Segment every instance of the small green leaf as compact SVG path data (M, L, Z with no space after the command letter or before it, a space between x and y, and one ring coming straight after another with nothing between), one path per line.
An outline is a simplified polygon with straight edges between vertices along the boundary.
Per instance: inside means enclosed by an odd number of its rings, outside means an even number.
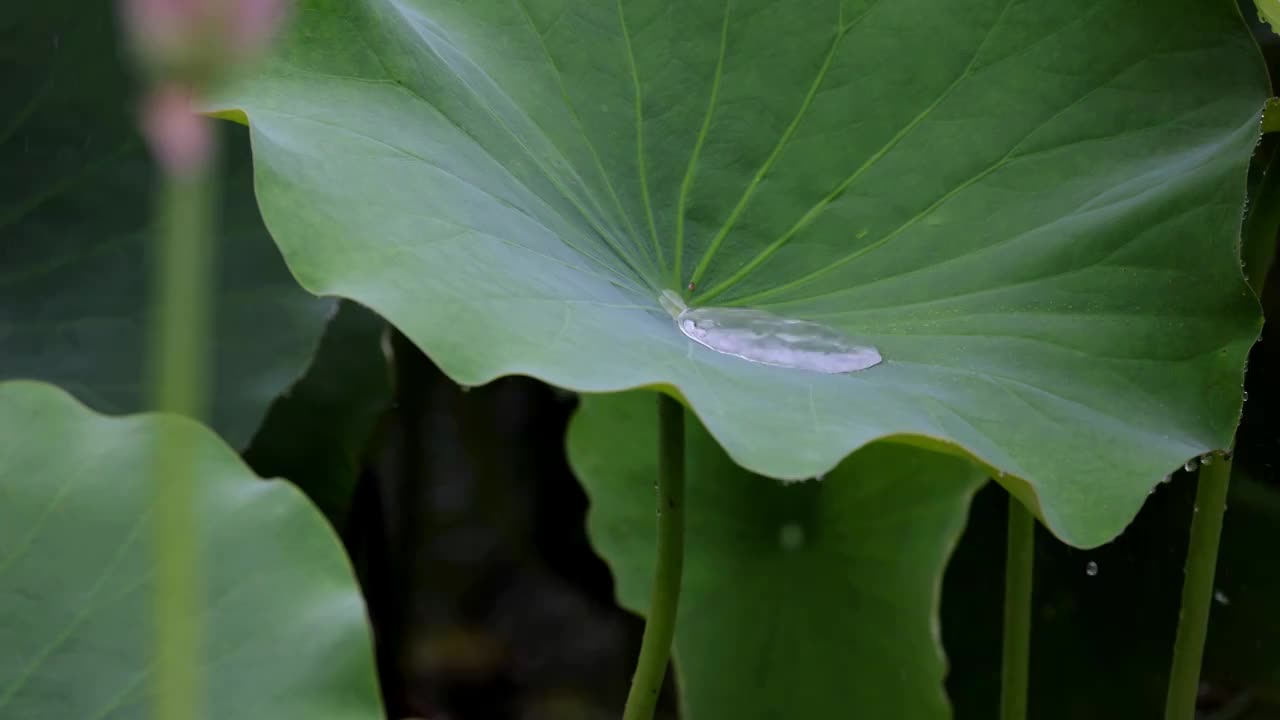
M857 451L821 481L786 484L746 472L732 462L704 428L690 418L687 430L687 531L684 582L677 624L676 651L677 678L688 720L815 718L857 717L931 719L951 716L942 686L945 663L936 630L942 569L963 528L970 498L985 478L974 466L956 458L880 442ZM589 530L592 542L614 570L620 603L642 614L647 606L654 559L655 505L653 485L657 470L656 413L651 393L587 397L572 423L568 441L571 463L591 499Z
M284 482L263 482L247 469L233 451L207 429L181 417L150 415L110 418L93 413L60 390L37 382L0 383L0 718L142 720L149 717L151 555L147 529L152 445L161 432L190 434L195 448L200 537L204 674L208 718L271 718L277 720L378 720L382 717L364 604L340 543L323 519L296 489Z

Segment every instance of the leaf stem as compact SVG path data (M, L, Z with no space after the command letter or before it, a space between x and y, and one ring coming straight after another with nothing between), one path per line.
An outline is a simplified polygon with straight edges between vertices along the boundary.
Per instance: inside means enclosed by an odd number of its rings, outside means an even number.
M1213 463L1203 466L1199 473L1196 500L1192 519L1181 604L1165 709L1165 720L1194 720L1201 666L1214 590L1214 578L1232 463L1229 457L1218 456Z
M1027 718L1035 535L1035 518L1016 497L1009 494L1004 613L1001 700L1001 720L1023 720Z
M655 573L648 616L635 672L622 720L652 720L668 663L675 627L683 564L685 471L684 434L684 408L678 401L660 392L658 396L659 458L657 482L657 548Z
M157 411L198 418L205 411L205 399L214 190L209 162L186 174L164 173L159 194L151 325L152 403ZM150 512L155 580L153 593L154 716L168 720L196 720L201 714L199 549L197 535L194 437L189 426L165 422L152 453L153 505Z

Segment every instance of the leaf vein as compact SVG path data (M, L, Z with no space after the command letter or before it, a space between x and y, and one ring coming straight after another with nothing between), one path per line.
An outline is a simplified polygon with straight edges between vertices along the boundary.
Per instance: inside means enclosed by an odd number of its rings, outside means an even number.
M472 84L466 80L440 52L426 35L430 34L456 51L457 49L447 37L422 27L413 21L400 6L397 0L385 0L406 21L453 75L480 104L484 110L524 152L565 200L571 203L603 241L624 264L641 279L645 279L645 274L639 271L639 262L615 242L612 232L603 227L599 219L585 208L576 193L572 193L555 173L550 172L544 164L521 137L505 122ZM482 68L472 63L475 68L509 101L511 97ZM552 147L559 151L547 134L532 118L526 115L530 122L543 136ZM435 109L434 104L415 92L411 92ZM593 196L588 192L588 198L599 207ZM570 164L562 157L567 167ZM460 124L454 122L455 126L461 128Z
M849 31L841 26L837 32L794 117L782 134L770 153L752 178L721 228L711 240L692 273L691 282L696 283L706 271L721 245L744 211L765 177L781 155L813 103L832 65L842 41Z
M643 94L630 31L628 27L622 0L617 0L616 4L626 57L632 81L634 93L633 107L635 128L637 169L644 208L651 237L660 266L665 266L665 258L657 234L648 181L643 125Z
M569 95L562 71L552 55L544 37L535 24L527 4L527 0L513 0L528 23L530 30L537 38L545 58L556 80L563 104L579 131L588 149L605 184L606 188L626 227L628 236L648 255L647 246L639 241L638 234L628 214L623 206L610 177L604 166L597 149L586 129Z
M705 301L718 295L744 279L804 229L813 222L862 175L873 167L918 127L967 79L971 77L985 48L1012 4L1012 0L1008 0L962 71L934 100L898 131L879 149L851 174L839 183L803 215L781 236L767 246L754 258L729 277L708 291Z
M732 4L732 0L725 0L718 56L712 80L710 95L702 124L695 142L681 186L678 202L676 236L674 255L674 280L676 292L680 292L682 286L684 233L686 208L689 194L694 183L697 164L711 124L717 102L723 74Z

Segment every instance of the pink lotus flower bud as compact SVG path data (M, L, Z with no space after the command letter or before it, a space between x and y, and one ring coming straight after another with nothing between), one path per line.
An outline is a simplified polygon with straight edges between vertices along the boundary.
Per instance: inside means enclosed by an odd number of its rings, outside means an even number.
M231 38L237 45L241 55L255 55L263 49L282 25L287 11L287 0L235 0L232 18Z
M236 63L251 59L263 50L282 22L289 0L121 0L123 20L145 65L152 71L163 76L176 77L200 84L220 75Z
M142 132L158 164L169 174L176 177L189 177L204 168L210 160L214 141L210 119L196 112L190 91L180 85L161 85L151 92L143 102L141 124Z

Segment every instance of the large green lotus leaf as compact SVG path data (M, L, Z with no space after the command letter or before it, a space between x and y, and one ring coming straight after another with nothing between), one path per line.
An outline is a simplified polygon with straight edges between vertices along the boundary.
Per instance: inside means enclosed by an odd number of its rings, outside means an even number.
M156 438L188 433L196 450L201 561L204 686L210 720L260 718L287 720L374 720L382 717L363 600L340 544L322 517L294 487L282 482L263 482L244 466L234 452L204 427L180 417L148 415L114 418L97 415L60 390L37 382L0 383L0 717L33 720L149 718L151 558L147 532L150 453Z
M118 45L113 3L54 0L36 3L5 3L0 12L0 195L0 379L27 378L57 383L97 410L113 413L135 412L144 406L153 178L150 159L134 129L136 120L126 60ZM302 374L334 309L333 300L313 298L296 285L267 234L256 208L245 132L230 137L220 221L216 325L211 423L235 448L246 445L273 399Z
M1267 87L1258 51L1230 3L1172 0L1154 11L1130 0L1065 3L1000 0L799 0L618 0L307 0L275 60L212 107L252 125L259 198L268 224L298 279L313 292L355 298L391 320L462 384L519 372L585 392L658 385L677 390L738 464L765 475L793 479L823 474L856 448L884 436L955 446L995 468L1064 540L1095 546L1118 534L1159 479L1192 455L1227 445L1239 413L1242 364L1260 323L1236 254L1247 167ZM685 292L690 304L748 306L826 324L878 346L885 362L853 375L826 375L758 364L703 348L683 336L656 300L664 288Z
M678 684L688 720L863 717L928 719L951 717L941 681L946 668L936 624L944 566L963 529L970 499L985 478L972 464L947 455L881 442L855 452L821 482L787 484L749 473L731 461L703 427L691 419L687 426L687 550L675 645ZM652 392L587 398L571 425L568 442L571 464L590 496L589 531L593 544L613 568L620 603L641 613L647 609L653 570L655 522L653 484L657 471L656 409Z

